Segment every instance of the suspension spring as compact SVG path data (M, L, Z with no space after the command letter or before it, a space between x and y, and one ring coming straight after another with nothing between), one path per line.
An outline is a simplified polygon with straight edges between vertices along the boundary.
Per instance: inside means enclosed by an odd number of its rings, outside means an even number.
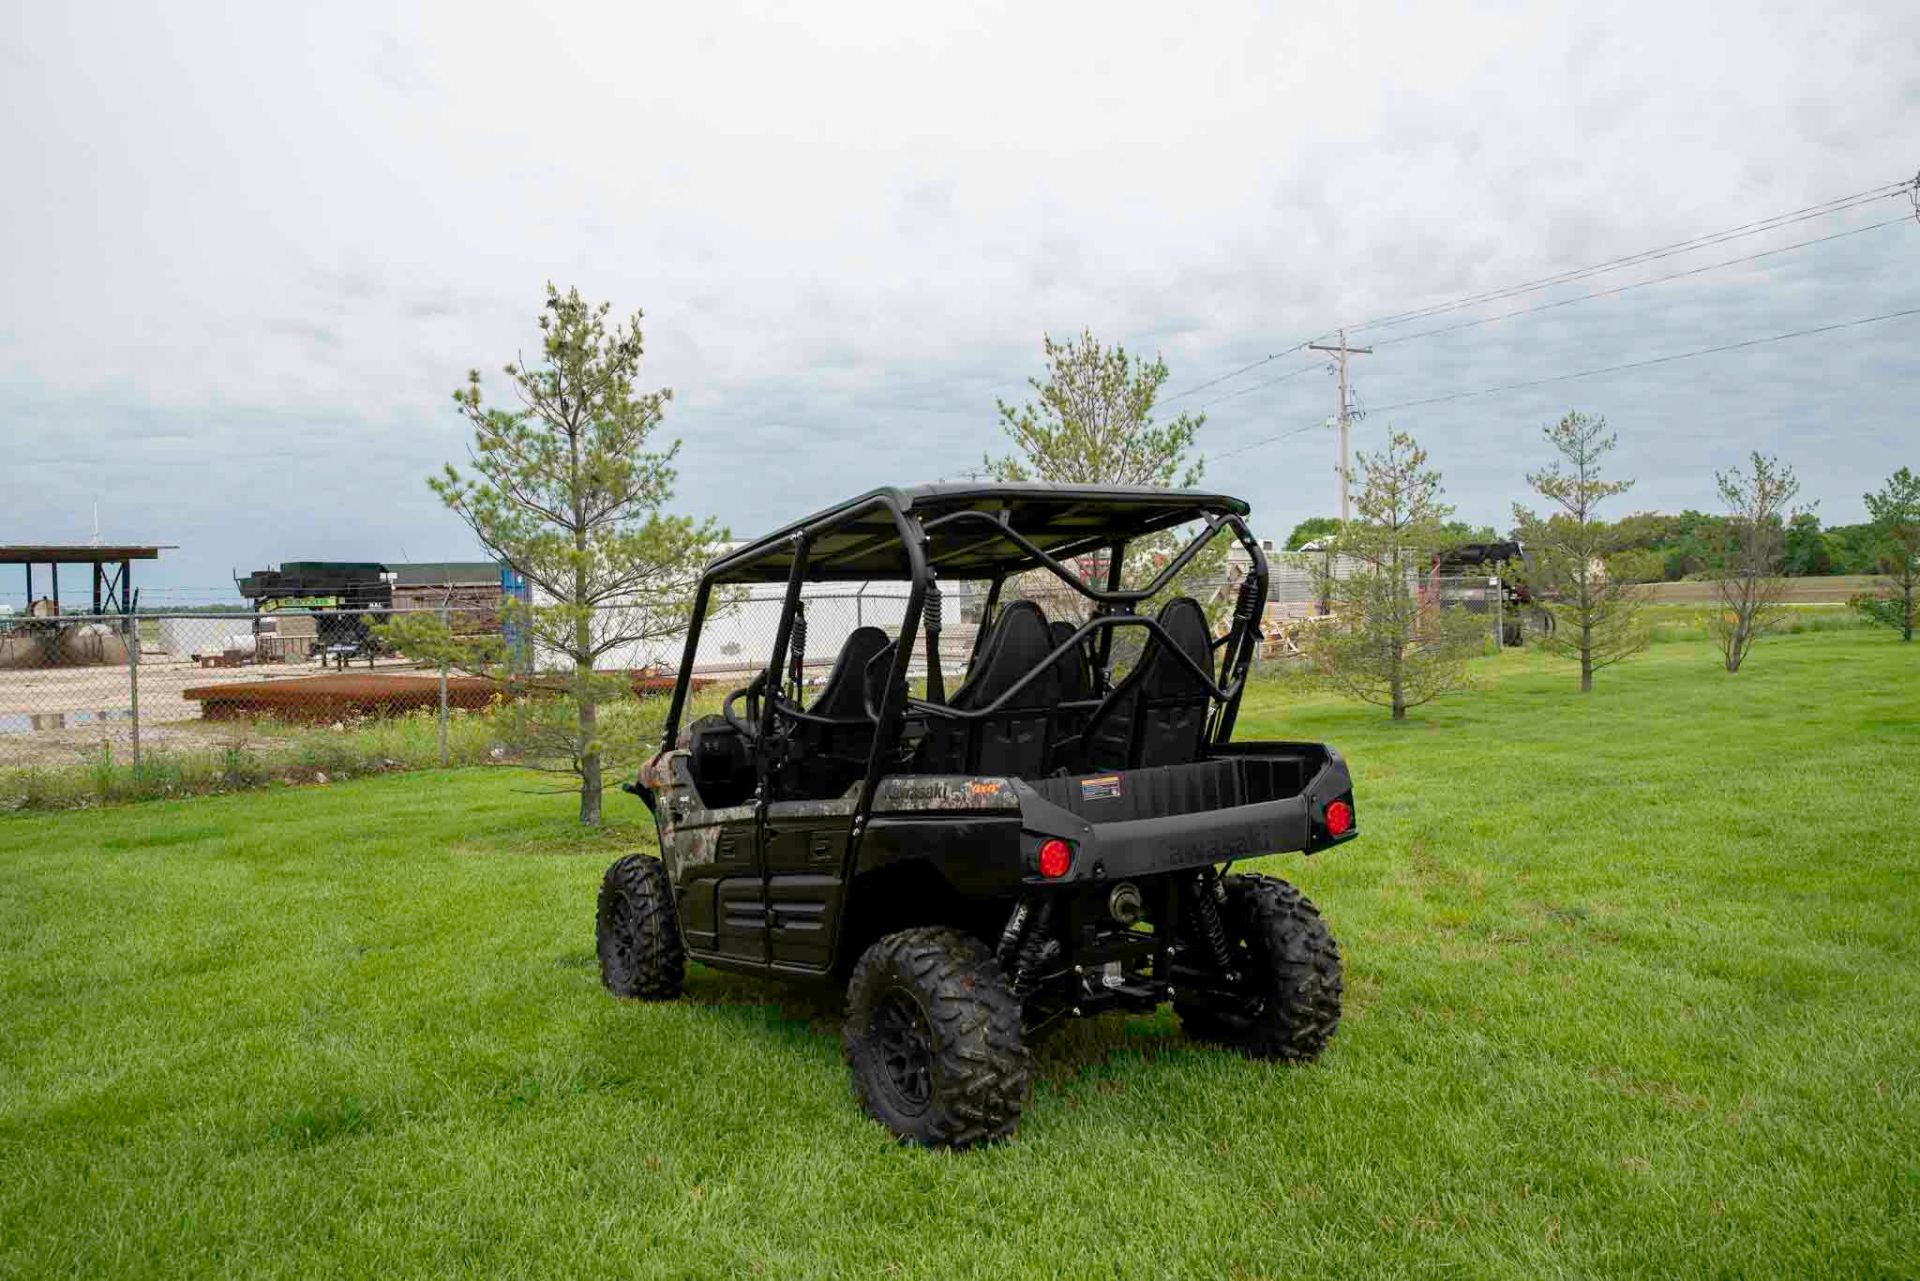
M1257 607L1255 599L1258 585L1255 577L1250 574L1241 582L1233 615L1238 622L1246 622L1254 619Z
M929 702L945 703L944 676L939 653L943 613L943 597L937 582L929 580L923 610L923 627L926 645L927 679L926 689Z
M802 685L804 673L807 621L803 605L796 612L792 625L791 648L791 681L795 701L804 700Z
M1215 891L1216 883L1212 876L1203 872L1195 876L1189 903L1189 918L1194 931L1207 947L1217 970L1231 983L1237 980L1225 927L1221 917Z

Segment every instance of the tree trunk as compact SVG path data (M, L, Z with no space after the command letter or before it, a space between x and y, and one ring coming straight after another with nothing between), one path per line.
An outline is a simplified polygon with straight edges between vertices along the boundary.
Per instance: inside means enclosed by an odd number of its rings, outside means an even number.
M584 518L579 518L581 523L576 526L574 539L577 555L575 564L574 631L575 695L578 715L577 725L581 747L580 760L581 787L579 821L583 826L599 826L602 815L601 757L596 738L597 708L593 690L593 661L592 616L584 604L588 595L586 556L587 539Z
M1402 668L1402 655L1397 646L1391 655L1390 680L1391 720L1405 720L1406 714Z
M597 746L590 746L581 756L581 786L579 820L582 825L597 826L602 822L602 785L600 753ZM584 743L592 744L597 718L597 705L591 693L591 685L583 685L583 692L578 699L578 726Z
M1581 693L1591 692L1593 686L1593 651L1592 626L1590 621L1583 619L1580 630L1580 657Z

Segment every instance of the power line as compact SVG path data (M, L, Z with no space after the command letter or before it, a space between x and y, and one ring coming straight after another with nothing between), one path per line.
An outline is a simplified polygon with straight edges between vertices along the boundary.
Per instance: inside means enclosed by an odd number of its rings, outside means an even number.
M1912 191L1920 179L1885 185L1737 226L1559 273L1349 325L1349 330L1389 326L1549 287L1753 235L1840 212Z
M1306 349L1307 343L1303 342L1255 361L1241 368L1160 399L1158 404L1166 404L1186 397L1261 367L1285 356Z
M1898 311L1722 345L1537 379L1520 381L1477 390L1458 392L1375 407L1371 412L1378 413L1445 402L1566 381L1602 374L1641 368L1876 323L1920 314L1920 306Z
M1370 414L1491 394L1666 363L1875 323L1920 314L1920 306L1894 312L1687 352L1675 353L1617 365L1416 400L1394 403L1369 409ZM1279 433L1210 456L1216 460L1226 458L1327 426L1327 422L1317 422Z
M1867 189L1736 226L1583 267L1398 313L1374 318L1346 328L1350 330L1385 327L1527 293L1608 272L1845 211L1883 199L1905 194L1916 203L1916 216L1920 216L1920 174L1911 179ZM1159 399L1159 404L1168 404L1239 377L1329 336L1326 332L1226 373ZM1767 252L1783 252L1837 237L1825 237ZM1441 328L1402 338L1377 340L1378 345L1447 330ZM1839 234L1854 234L1889 224L1885 222ZM1717 265L1729 265L1750 259L1734 259ZM1593 298L1624 290L1596 292ZM1493 317L1469 323L1476 324L1505 317ZM1207 402L1214 405L1231 396ZM1675 273L1669 280L1691 273ZM1661 283L1654 279L1640 284ZM1506 315L1523 314L1524 309Z
M1195 413L1227 401L1289 380L1302 374L1326 369L1329 362L1317 362L1290 371L1279 376L1209 400L1196 408Z
M1694 267L1626 285L1415 332L1376 340L1374 346L1386 346L1487 324L1514 317L1621 294L1645 287L1688 277L1730 266L1742 264L1890 226L1914 221L1910 215L1903 215L1859 227L1751 254Z
M1328 426L1326 422L1318 422L1260 439L1235 449L1212 455L1215 460L1231 457L1274 442Z
M1395 325L1473 306L1479 303L1494 302L1562 284L1637 265L1696 250L1772 230L1830 215L1904 194L1914 205L1914 217L1920 217L1920 174L1906 181L1890 182L1820 202L1779 213L1726 229L1703 234L1633 254L1628 254L1586 267L1577 267L1551 275L1521 282L1452 300L1373 319L1349 326L1350 330ZM1519 309L1454 325L1439 326L1397 338L1379 338L1377 346L1405 342L1454 330L1479 325L1485 325L1534 311L1547 311L1553 307L1562 307L1599 298L1608 298L1647 286L1703 273L1772 255L1780 254L1862 232L1879 229L1906 220L1904 216L1837 233L1830 236L1820 236L1757 254L1745 255L1700 267L1630 284L1609 290L1600 290L1574 298ZM1307 350L1313 339L1262 357L1228 373L1199 383L1159 399L1163 406L1185 398L1261 368L1297 351ZM1309 365L1304 369L1299 369L1253 386L1212 399L1197 409L1206 409L1224 401L1255 392L1315 369L1318 365ZM1318 338L1325 338L1326 334L1319 334Z

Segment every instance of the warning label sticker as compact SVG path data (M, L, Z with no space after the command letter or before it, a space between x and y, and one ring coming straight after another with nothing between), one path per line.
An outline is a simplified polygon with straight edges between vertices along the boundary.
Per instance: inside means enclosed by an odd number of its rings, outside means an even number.
M1110 799L1119 797L1122 793L1122 780L1119 774L1082 779L1081 784L1082 800Z

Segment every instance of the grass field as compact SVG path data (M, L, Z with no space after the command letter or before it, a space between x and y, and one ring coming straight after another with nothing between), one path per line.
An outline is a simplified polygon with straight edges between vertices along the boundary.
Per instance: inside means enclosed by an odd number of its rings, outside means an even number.
M1348 1018L1327 1057L1306 1069L1256 1065L1188 1045L1168 1015L1080 1024L1048 1043L1022 1133L1011 1144L961 1157L900 1148L857 1112L839 1057L834 994L795 992L695 969L685 1002L646 1008L606 997L592 962L591 894L614 851L651 842L637 802L610 800L623 825L585 837L527 775L471 769L0 821L0 1276L1384 1276L1916 1276L1920 1254L1920 651L1883 633L1839 632L1767 640L1734 678L1701 643L1660 644L1580 698L1568 667L1529 653L1484 662L1480 690L1391 726L1380 713L1268 686L1249 704L1240 733L1332 740L1354 766L1364 839L1320 860L1269 860L1321 903L1347 953Z

